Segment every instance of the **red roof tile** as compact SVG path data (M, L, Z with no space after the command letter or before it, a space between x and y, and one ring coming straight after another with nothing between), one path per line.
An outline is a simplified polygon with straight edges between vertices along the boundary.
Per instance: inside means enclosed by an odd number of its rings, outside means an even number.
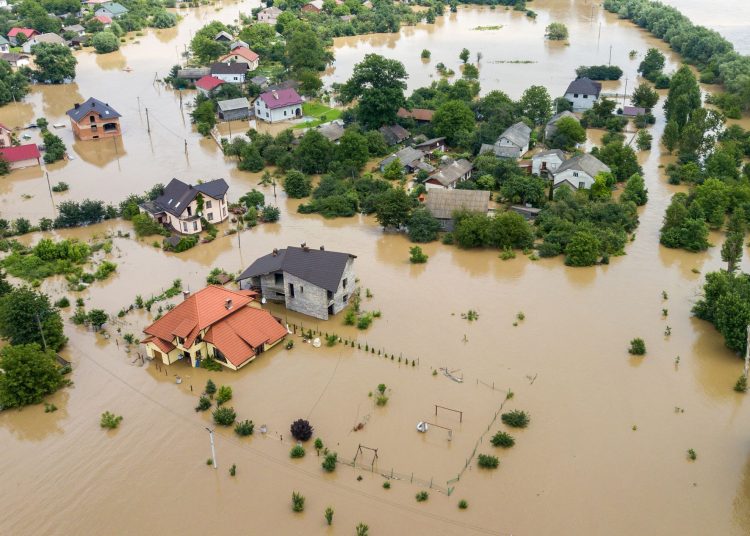
M415 108L410 111L403 108L399 108L397 112L397 116L401 118L412 118L418 121L423 121L428 122L432 121L434 111L429 109Z
M292 105L301 104L302 100L298 93L292 88L288 88L284 89L281 89L265 92L258 97L265 102L269 109L274 109Z
M14 162L32 159L38 159L41 157L41 153L35 144L27 144L25 145L15 146L0 148L0 155L9 162Z
M206 91L210 91L223 84L224 83L221 79L214 77L210 75L206 75L201 78L195 82L195 86Z
M94 17L94 19L95 19L103 24L110 24L112 23L112 19L108 16L104 15L99 15Z
M267 311L251 307L244 307L210 327L204 338L208 342L214 344L233 365L239 366L255 356L255 349L267 343L272 344L286 336L287 330Z
M18 34L22 34L29 38L40 33L35 30L30 28L24 28L14 27L7 33L8 37L14 37L18 35Z
M238 46L230 51L230 53L223 56L219 59L220 62L224 62L231 58L235 55L243 58L249 61L253 62L259 60L259 55L253 51L246 47L242 46Z

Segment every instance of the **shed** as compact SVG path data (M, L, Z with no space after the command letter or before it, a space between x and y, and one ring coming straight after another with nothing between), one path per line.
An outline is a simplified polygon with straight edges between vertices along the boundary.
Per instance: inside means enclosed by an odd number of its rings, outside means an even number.
M220 101L217 103L219 111L218 112L220 119L227 121L245 119L250 116L250 105L248 99L244 98L238 98Z
M490 192L481 190L443 189L435 189L430 191L426 197L425 206L430 213L440 222L441 228L445 231L453 231L454 227L453 214L459 210L465 210L478 213L487 214L490 200Z
M392 125L383 126L378 130L384 137L386 141L389 145L396 145L408 139L410 135L409 131L397 124Z

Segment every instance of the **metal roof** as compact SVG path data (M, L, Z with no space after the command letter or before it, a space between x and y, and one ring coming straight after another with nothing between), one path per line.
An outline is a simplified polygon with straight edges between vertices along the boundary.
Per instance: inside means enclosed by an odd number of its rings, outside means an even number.
M242 97L240 98L231 99L220 101L217 104L221 112L224 112L232 110L245 109L251 107L247 98Z
M481 190L445 189L431 189L426 197L425 206L433 216L438 219L452 219L453 213L457 210L467 210L472 212L487 213L490 199L490 192Z
M99 115L102 119L118 118L122 116L119 113L106 103L102 102L95 98L91 97L81 104L76 103L74 107L65 113L76 122L78 122L90 112L93 111Z
M577 94L594 95L597 97L600 95L602 84L585 77L577 79L570 83L566 91L566 94L570 93Z
M611 172L610 168L595 157L589 154L584 153L575 156L562 163L553 173L557 175L569 169L583 171L593 178L600 172Z

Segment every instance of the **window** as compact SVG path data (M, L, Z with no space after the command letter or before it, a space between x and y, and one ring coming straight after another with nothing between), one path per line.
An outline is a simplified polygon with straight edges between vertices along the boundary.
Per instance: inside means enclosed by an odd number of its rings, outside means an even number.
M329 300L333 299L333 292L329 290L327 292L327 299Z
M213 221L213 214L214 213L211 212L207 213L207 220L211 221L212 219Z
M302 286L298 287L300 288L300 294L303 294L304 291L304 287Z
M574 94L574 98L578 98L580 96L578 94Z
M287 111L285 110L283 112L285 117L287 115Z
M183 230L184 232L188 232L188 226L187 222L183 222Z
M92 124L96 122L96 120L95 116L91 115L90 117L89 115L90 123L92 123Z
M201 350L196 350L196 355L195 353L196 359L200 359L202 356Z
M345 290L347 286L347 278L344 278L342 282L342 285Z
M587 99L588 97L588 95L584 94L582 96L583 99Z
M184 357L190 359L191 359L191 354L190 352L186 350L184 353Z
M205 203L205 208L207 209L211 209L212 207L212 202L211 200L207 200Z
M343 304L346 304L348 301L349 296L348 295L344 295L343 298Z
M279 286L283 286L283 274L279 273L275 273L274 276L274 281L275 285Z
M585 188L585 183L583 181L579 181L578 186L579 189L581 189Z
M177 340L180 345L184 344L184 339L181 337L177 337Z
M294 293L294 287L292 283L290 283L289 286L289 293L290 297L294 298L295 294Z
M224 207L222 209L223 216L226 216L227 214L227 209L228 208Z
M580 176L579 175L579 173L577 172L573 172L573 176L576 177Z
M194 221L193 224L193 231L197 231L198 230L197 225L197 221Z

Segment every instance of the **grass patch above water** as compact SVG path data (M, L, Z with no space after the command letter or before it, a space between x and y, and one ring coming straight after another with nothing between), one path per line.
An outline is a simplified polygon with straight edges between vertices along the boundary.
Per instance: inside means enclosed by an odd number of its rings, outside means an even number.
M307 102L302 104L303 115L306 117L311 117L315 120L307 121L294 126L295 129L308 128L314 127L319 125L339 118L342 112L340 109L331 108L320 102Z
M477 31L487 31L498 30L502 28L504 26L500 25L490 25L486 26L479 26L472 28L472 30Z

